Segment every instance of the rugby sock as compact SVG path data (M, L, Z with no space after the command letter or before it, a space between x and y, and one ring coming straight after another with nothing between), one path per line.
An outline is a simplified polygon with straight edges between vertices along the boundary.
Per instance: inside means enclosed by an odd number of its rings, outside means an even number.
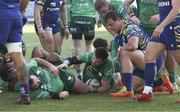
M150 86L145 86L143 92L144 93L148 94L151 93L152 93L152 87Z
M162 85L162 79L160 78L156 78L158 79L155 79L153 83L153 87L160 86Z
M123 78L124 84L128 91L132 91L132 73L123 73Z
M28 97L29 95L29 84L21 84L20 87L20 92L22 99L24 97Z
M176 72L169 72L169 78L171 82L171 83L175 83Z
M152 87L153 85L154 78L156 71L155 67L155 63L146 63L145 66L145 85L148 86Z

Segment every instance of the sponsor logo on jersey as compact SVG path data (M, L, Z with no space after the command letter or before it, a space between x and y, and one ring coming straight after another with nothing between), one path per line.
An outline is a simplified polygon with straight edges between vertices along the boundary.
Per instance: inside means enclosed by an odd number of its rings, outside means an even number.
M55 1L54 3L53 1L51 4L52 7L55 7L56 5Z
M170 6L170 2L168 1L164 1L162 2L158 2L158 6L161 7Z

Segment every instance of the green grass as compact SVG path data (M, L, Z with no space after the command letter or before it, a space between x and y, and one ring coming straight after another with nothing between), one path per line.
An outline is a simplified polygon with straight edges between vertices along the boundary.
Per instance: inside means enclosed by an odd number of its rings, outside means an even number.
M113 98L108 95L108 93L95 93L87 94L83 95L71 94L69 98L65 100L55 100L51 99L37 100L32 100L32 101L31 105L16 105L14 102L19 95L19 93L9 92L4 92L0 94L0 111L180 111L180 104L176 104L175 101L180 98L180 94L178 93L171 95L166 92L158 93L154 93L154 95L155 99L153 101L149 102L141 102L133 101L132 99L128 98ZM26 43L27 49L27 62L30 58L31 52L33 47L38 46L40 46L38 38L35 33L33 25L27 25L24 29L24 39ZM68 40L64 40L63 46L62 49L62 56L66 56L71 54L71 44L70 39ZM110 40L113 38L102 28L100 29L96 29L97 33L96 32L96 37L106 38L106 39ZM82 46L82 53L85 49L83 41ZM178 67L177 70L178 74L180 74L180 70Z

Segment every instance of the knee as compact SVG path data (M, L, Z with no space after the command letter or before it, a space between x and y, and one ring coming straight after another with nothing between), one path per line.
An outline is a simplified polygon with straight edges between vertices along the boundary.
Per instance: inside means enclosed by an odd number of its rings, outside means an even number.
M156 61L157 60L149 55L145 55L145 63L155 63Z
M126 58L129 57L129 52L125 50L121 51L119 55L120 59Z

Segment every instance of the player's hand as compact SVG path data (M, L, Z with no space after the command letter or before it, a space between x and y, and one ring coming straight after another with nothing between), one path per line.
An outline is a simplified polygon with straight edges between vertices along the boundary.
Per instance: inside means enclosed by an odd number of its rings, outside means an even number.
M54 75L58 75L59 71L58 67L57 67L53 65L51 66L50 66L49 70L50 68L50 70L53 74Z
M90 92L97 92L97 87L95 87L91 85L88 86Z
M65 38L68 39L70 34L69 29L68 27L64 29L65 33Z
M39 37L43 38L44 36L45 38L45 33L43 29L44 28L40 28L39 27L38 32Z
M62 91L64 92L59 92L59 98L62 99L68 98L69 94L69 92L67 91Z
M57 67L61 69L64 68L68 68L69 61L67 60L66 59L63 63L58 66Z
M164 29L165 28L160 25L158 25L155 29L152 35L154 37L160 37L160 36Z
M129 18L131 19L131 20L135 22L135 23L139 25L140 23L140 19L135 16L133 16Z
M155 15L154 15L150 17L149 22L153 24L155 24L159 23L160 19L159 14Z

